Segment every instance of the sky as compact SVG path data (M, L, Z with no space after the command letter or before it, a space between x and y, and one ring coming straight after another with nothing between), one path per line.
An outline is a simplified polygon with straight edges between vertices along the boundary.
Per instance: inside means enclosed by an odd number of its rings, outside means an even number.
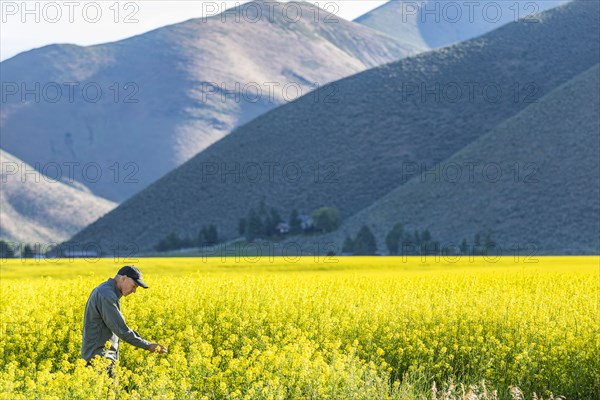
M222 0L212 1L175 1L157 0L135 1L113 1L109 0L93 1L16 1L0 0L0 62L21 52L55 43L68 43L82 45L89 45L114 41L140 34L167 25L198 17L213 15L247 1L226 1ZM305 0L317 5L324 10L341 18L351 20L385 3L387 1L369 0L349 0L341 1L319 0ZM294 9L289 8L290 19Z

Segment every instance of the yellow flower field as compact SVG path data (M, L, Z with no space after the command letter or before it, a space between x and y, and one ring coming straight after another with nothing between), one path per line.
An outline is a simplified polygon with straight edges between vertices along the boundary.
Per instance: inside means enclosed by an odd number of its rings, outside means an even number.
M90 369L79 357L83 311L91 290L133 260L7 260L0 262L1 318L0 399L375 399L468 398L517 398L561 396L571 399L600 399L600 257L548 257L489 260L477 257L451 262L431 258L343 257L289 259L149 258L134 260L150 287L121 300L121 308L130 326L146 338L167 345L168 355L152 354L123 343L114 381L104 372L102 362Z

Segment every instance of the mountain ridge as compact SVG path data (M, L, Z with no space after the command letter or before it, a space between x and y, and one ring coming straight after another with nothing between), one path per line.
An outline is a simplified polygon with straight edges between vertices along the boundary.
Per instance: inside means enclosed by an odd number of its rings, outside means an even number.
M4 92L3 115L0 125L3 131L2 148L29 163L95 162L101 165L104 175L98 182L85 181L79 172L75 178L101 196L117 201L124 200L227 134L235 127L322 84L370 67L398 59L422 50L409 44L405 44L361 25L340 19L334 24L312 21L310 13L316 7L307 3L298 3L307 16L292 24L285 24L281 15L275 15L275 24L261 19L254 24L243 18L239 23L230 18L224 24L218 16L192 19L111 43L84 47L72 45L53 45L19 55L0 63ZM126 164L134 166L136 182L114 186L109 170L116 162L121 169ZM232 15L251 6L243 5L228 12ZM36 93L26 95L23 87Z
M479 36L521 18L530 19L532 24L538 20L536 14L566 3L571 0L554 0L534 1L520 0L508 2L498 2L490 0L485 0L481 2L446 2L438 0L428 0L419 2L402 0L392 0L357 18L354 21L385 33L391 37L407 39L412 43L432 49L448 46Z
M312 93L260 116L236 130L72 238L76 242L96 241L102 245L110 241L135 241L142 250L149 249L171 232L193 238L202 224L217 224L223 239L237 237L238 220L263 198L286 216L294 207L306 213L323 206L336 206L344 219L363 209L408 180L402 169L411 163L437 164L516 114L533 102L598 62L599 39L593 33L598 30L598 4L576 1L544 13L540 24L512 23L477 39L375 68L329 84ZM474 81L482 88L496 88L506 94L500 99L478 92L475 98L465 95L457 99L436 92L432 94L414 92L412 84L425 84L427 88L450 88L457 83L465 85ZM259 181L249 179L248 169L257 164L264 169ZM273 179L266 173L268 165L278 168ZM302 175L294 180L293 167ZM288 175L282 174L286 166Z

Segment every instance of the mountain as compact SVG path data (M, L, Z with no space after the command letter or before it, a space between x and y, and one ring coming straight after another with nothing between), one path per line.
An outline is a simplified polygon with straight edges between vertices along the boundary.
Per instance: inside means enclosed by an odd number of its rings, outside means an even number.
M0 238L12 242L51 244L58 244L114 208L116 204L92 194L79 184L73 181L69 182L69 176L59 176L56 169L47 168L48 175L42 175L31 166L0 149L0 156L2 167L1 176L2 188L0 195Z
M265 114L237 129L76 235L72 240L83 243L91 241L107 246L114 242L135 242L141 250L149 249L171 232L190 237L195 236L203 224L216 224L222 239L238 237L238 221L263 199L268 206L276 207L285 219L294 207L304 213L323 206L337 206L343 218L348 218L412 178L415 166L434 166L451 156L564 83L600 62L600 38L595 34L600 27L598 2L575 1L542 14L538 24L519 22L509 24L482 37L450 47L412 57L366 71L333 83Z
M346 221L340 229L333 234L319 239L325 243L336 243L340 249L346 235L354 237L365 223L376 236L380 251L385 251L385 237L396 223L401 222L408 232L429 230L434 238L448 248L457 248L465 238L472 244L475 233L490 234L498 247L490 250L490 256L498 253L511 256L519 245L521 256L548 254L600 254L600 65L596 65L555 90L430 170L414 178Z
M1 63L3 109L0 121L3 149L31 164L57 163L64 169L72 167L77 180L98 195L119 202L129 197L227 134L234 128L275 107L328 82L419 52L423 49L386 36L362 25L329 16L327 12L307 3L290 3L283 9L279 3L260 0L239 6L212 17L192 19L121 41L94 46L54 45L23 53ZM101 170L98 180L92 171Z
M566 3L571 0L536 0L501 1L485 0L476 2L464 1L427 0L421 1L392 0L354 20L356 22L382 32L392 37L428 48L438 48L461 42L484 34L508 23L521 19L527 20L531 23L539 22L536 14Z

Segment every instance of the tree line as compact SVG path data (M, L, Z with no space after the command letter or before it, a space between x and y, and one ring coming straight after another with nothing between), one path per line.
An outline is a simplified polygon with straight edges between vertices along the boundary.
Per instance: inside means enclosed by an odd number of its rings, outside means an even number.
M0 259L13 258L19 257L22 258L32 258L36 256L38 252L34 250L34 246L29 244L24 245L19 253L15 252L15 247L10 244L10 243L0 239Z
M397 223L388 233L385 238L385 244L389 255L453 255L457 254L470 255L487 255L489 250L496 247L496 243L492 238L490 234L483 235L479 232L475 234L473 239L470 243L464 238L459 247L452 247L442 246L439 241L434 239L428 229L421 231L417 229L410 231L405 229L401 223ZM375 236L367 225L363 225L355 237L347 235L342 246L342 252L346 254L359 255L374 255L378 254L378 248Z
M279 239L285 236L290 236L302 234L320 233L331 232L338 228L341 223L339 212L335 207L322 207L315 210L309 215L301 213L295 208L290 212L287 221L282 218L280 211L273 207L268 208L263 198L256 207L250 209L245 217L240 218L238 224L238 233L249 242L259 239Z
M246 216L239 219L238 224L238 234L248 242L252 242L258 239L273 240L278 240L284 237L297 235L330 232L338 228L341 223L339 211L334 207L322 207L315 210L310 214L302 214L296 209L291 210L286 221L275 207L268 207L263 198L256 206L248 210ZM162 252L188 248L211 246L222 243L216 224L204 225L195 237L180 237L176 232L171 232L154 246L155 250Z
M170 251L185 248L199 247L216 245L220 242L216 225L212 224L204 225L196 236L192 238L186 237L180 237L177 233L173 232L169 234L156 245L155 249L160 252Z

